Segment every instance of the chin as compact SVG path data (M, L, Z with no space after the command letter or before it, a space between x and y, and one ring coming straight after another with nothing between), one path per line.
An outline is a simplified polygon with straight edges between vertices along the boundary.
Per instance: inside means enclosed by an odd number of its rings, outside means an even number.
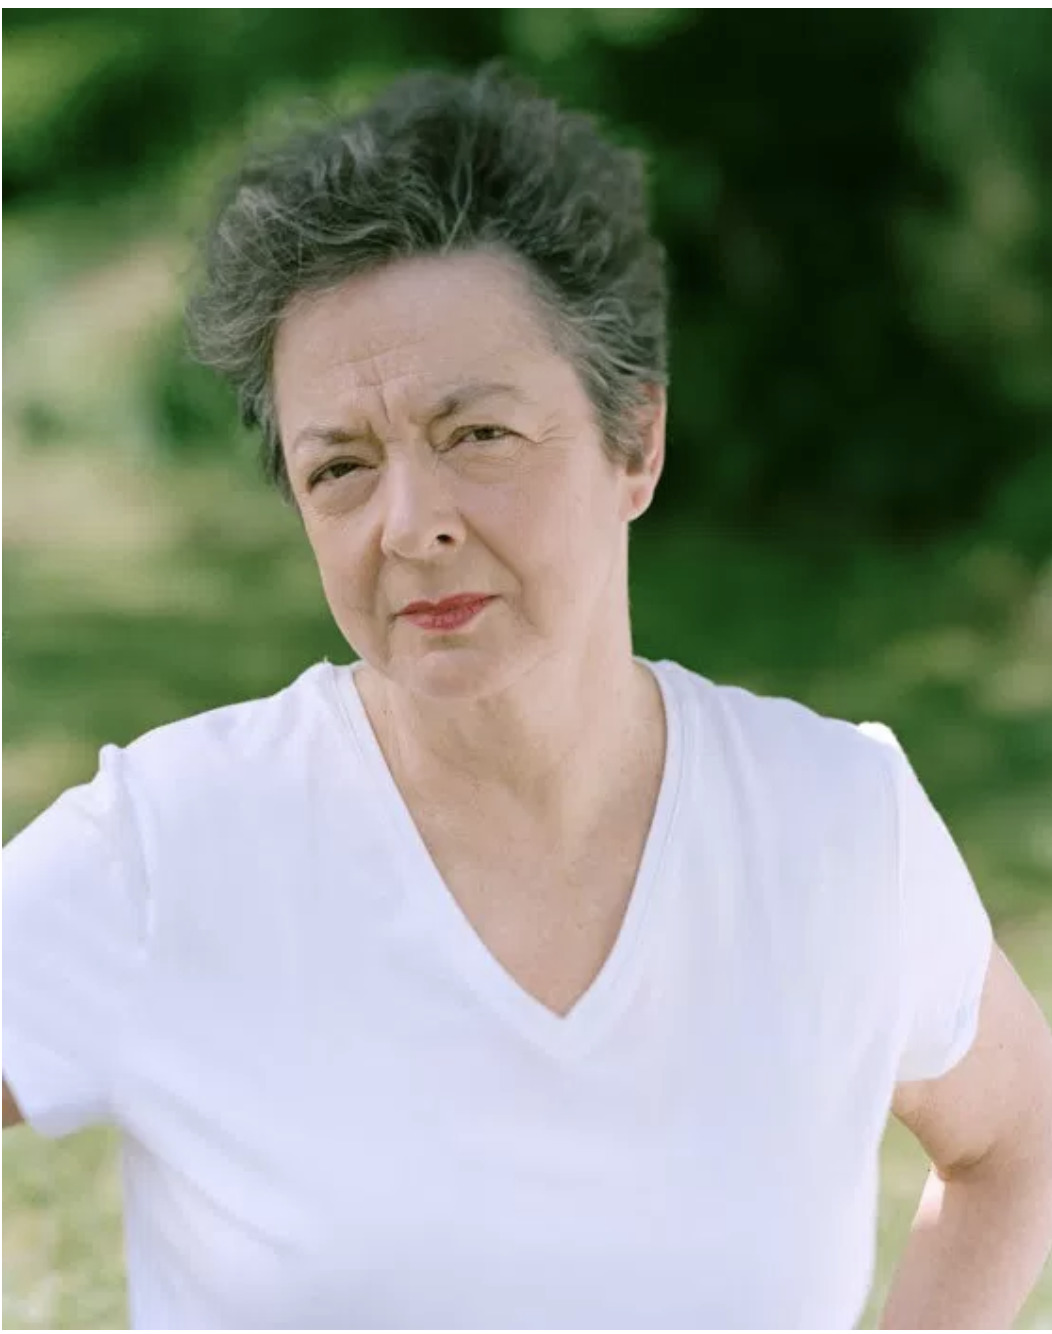
M522 672L522 665L474 645L453 642L453 636L446 645L437 639L414 654L401 655L388 664L387 676L401 688L434 699L464 700L480 698L497 693L508 686Z

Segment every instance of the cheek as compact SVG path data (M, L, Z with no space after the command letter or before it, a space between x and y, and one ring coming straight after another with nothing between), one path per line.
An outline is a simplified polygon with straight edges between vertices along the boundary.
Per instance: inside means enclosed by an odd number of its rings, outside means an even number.
M548 486L523 484L505 488L484 497L476 512L479 520L474 529L502 562L515 569L525 578L560 563L568 538L567 516L558 493Z
M327 602L334 613L359 613L371 604L368 589L373 563L368 552L358 549L345 525L328 525L315 523L307 526L307 535Z
M609 515L603 507L601 494L568 480L564 484L522 489L488 511L487 528L491 547L500 561L513 571L533 612L544 617L586 595L586 589L600 579L609 562L614 533Z

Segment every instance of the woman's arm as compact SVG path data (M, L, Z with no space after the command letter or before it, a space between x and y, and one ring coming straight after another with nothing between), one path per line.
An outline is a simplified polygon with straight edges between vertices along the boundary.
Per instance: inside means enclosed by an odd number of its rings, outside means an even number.
M2 1088L2 1128L5 1129L22 1123L23 1119L22 1113L5 1079Z
M1000 949L995 944L983 992L977 1037L970 1052L941 1079L899 1085L893 1106L894 1114L915 1134L934 1164L880 1322L883 1329L1010 1329L1039 1275L1052 1247L1052 1034L1039 1008Z

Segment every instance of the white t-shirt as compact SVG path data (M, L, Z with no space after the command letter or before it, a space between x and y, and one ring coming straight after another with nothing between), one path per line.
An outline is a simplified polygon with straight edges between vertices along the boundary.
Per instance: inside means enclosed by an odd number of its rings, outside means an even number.
M872 1282L880 1142L896 1081L941 1075L971 1046L991 941L990 923L959 854L888 729L827 719L796 703L716 684L672 662L651 663L665 697L669 743L656 812L621 933L598 978L566 1018L557 1017L518 986L483 946L438 875L385 764L348 667L319 662L281 692L164 726L124 748L104 747L97 778L67 792L4 850L4 1069L30 1126L52 1137L104 1120L121 1128L130 1313L134 1328L852 1328Z

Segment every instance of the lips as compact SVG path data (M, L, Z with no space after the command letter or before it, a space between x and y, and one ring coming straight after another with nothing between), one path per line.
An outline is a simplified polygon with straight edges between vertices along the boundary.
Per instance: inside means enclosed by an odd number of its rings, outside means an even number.
M434 603L422 601L415 602L408 604L400 611L399 615L427 614L438 614L452 612L476 605L491 600L492 595L480 594L471 594L457 595Z

